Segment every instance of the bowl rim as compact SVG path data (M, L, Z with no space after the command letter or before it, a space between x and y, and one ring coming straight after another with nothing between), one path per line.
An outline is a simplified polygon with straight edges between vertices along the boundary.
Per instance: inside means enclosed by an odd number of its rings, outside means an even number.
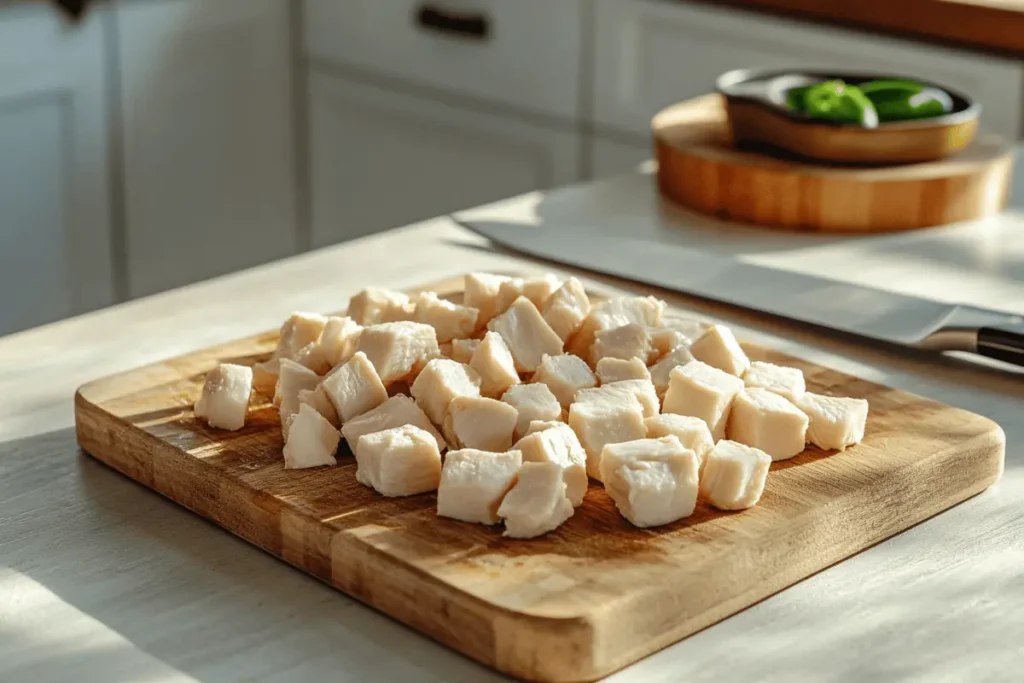
M791 69L741 68L728 71L716 77L715 85L716 91L728 99L740 100L760 106L768 112L781 116L802 125L857 129L866 133L882 131L922 129L953 125L976 120L980 115L983 106L971 97L961 92L930 80L917 77L890 73L865 71L861 72ZM769 81L787 76L807 76L824 80L839 79L853 81L878 80L908 80L942 90L966 105L963 109L934 117L903 121L880 122L876 128L868 128L857 123L814 118L768 101L763 98L735 92L734 88L738 85L754 81Z

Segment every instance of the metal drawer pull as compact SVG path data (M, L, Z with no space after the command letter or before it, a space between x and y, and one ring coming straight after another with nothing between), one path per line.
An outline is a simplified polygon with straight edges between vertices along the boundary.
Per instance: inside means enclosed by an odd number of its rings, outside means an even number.
M425 29L439 33L474 40L486 40L490 33L490 20L485 14L469 14L453 12L440 9L434 5L426 4L418 8L416 20L418 24Z

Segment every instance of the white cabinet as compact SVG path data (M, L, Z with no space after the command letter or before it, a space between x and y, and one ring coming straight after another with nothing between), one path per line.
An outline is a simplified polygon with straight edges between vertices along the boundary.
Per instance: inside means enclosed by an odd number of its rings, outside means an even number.
M113 303L115 295L112 255L104 37L103 8L93 8L82 23L69 24L47 3L17 3L0 7L0 335Z
M582 44L586 30L585 13L589 0L446 0L431 3L418 0L305 0L306 51L314 59L356 69L371 76L382 76L508 107L573 120L579 115Z
M1020 61L937 47L822 26L729 9L649 0L595 0L595 28L592 121L599 127L647 137L651 116L666 105L712 91L716 76L734 68L812 68L875 71L915 75L970 93L984 105L983 124L991 129L1016 139L1020 131L1024 68Z
M433 217L524 192L568 183L578 179L578 135L568 126L561 129L523 122L518 118L469 110L416 96L405 95L313 71L310 84L310 174L312 205L311 215L313 246L317 247Z
M654 154L650 144L630 143L617 140L601 134L591 136L589 178L599 178L634 171L640 164L651 159Z
M296 206L289 3L282 0L258 0L207 2L200 0L123 0L116 3L123 134L123 172L129 292L132 297L147 294L294 254L297 248Z

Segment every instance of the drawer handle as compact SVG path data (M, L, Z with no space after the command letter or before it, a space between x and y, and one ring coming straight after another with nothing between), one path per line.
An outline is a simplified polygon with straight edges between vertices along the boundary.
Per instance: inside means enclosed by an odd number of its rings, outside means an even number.
M433 5L425 4L418 9L417 16L417 23L425 29L439 33L475 40L485 40L489 37L490 29L490 20L485 14L471 14L459 13L443 10Z

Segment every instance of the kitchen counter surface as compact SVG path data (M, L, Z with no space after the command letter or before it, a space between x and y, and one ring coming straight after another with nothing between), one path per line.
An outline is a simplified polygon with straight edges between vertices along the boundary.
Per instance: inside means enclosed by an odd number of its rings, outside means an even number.
M538 272L542 266L495 252L447 219L437 219L0 339L0 681L138 681L222 683L248 681L488 681L502 678L291 568L80 453L75 443L72 407L74 389L88 380L277 326L292 309L336 310L363 285L410 286L475 269ZM1004 427L1008 441L1005 475L992 489L613 676L614 681L991 681L1017 678L1024 631L1024 375L973 366L958 359L926 357L858 344L705 304L693 304L697 314L727 321L754 341L990 416ZM476 216L574 231L637 234L668 242L686 242L763 264L1024 311L1024 213L1014 210L995 220L901 235L849 238L773 233L696 218L658 201L647 176L636 174L544 194L529 195L473 212Z
M1024 0L863 0L833 0L826 2L819 0L715 0L714 4L726 4L773 13L813 19L842 26L864 28L899 35L916 37L944 44L957 44L994 52L1024 55ZM706 4L709 0L686 0Z

